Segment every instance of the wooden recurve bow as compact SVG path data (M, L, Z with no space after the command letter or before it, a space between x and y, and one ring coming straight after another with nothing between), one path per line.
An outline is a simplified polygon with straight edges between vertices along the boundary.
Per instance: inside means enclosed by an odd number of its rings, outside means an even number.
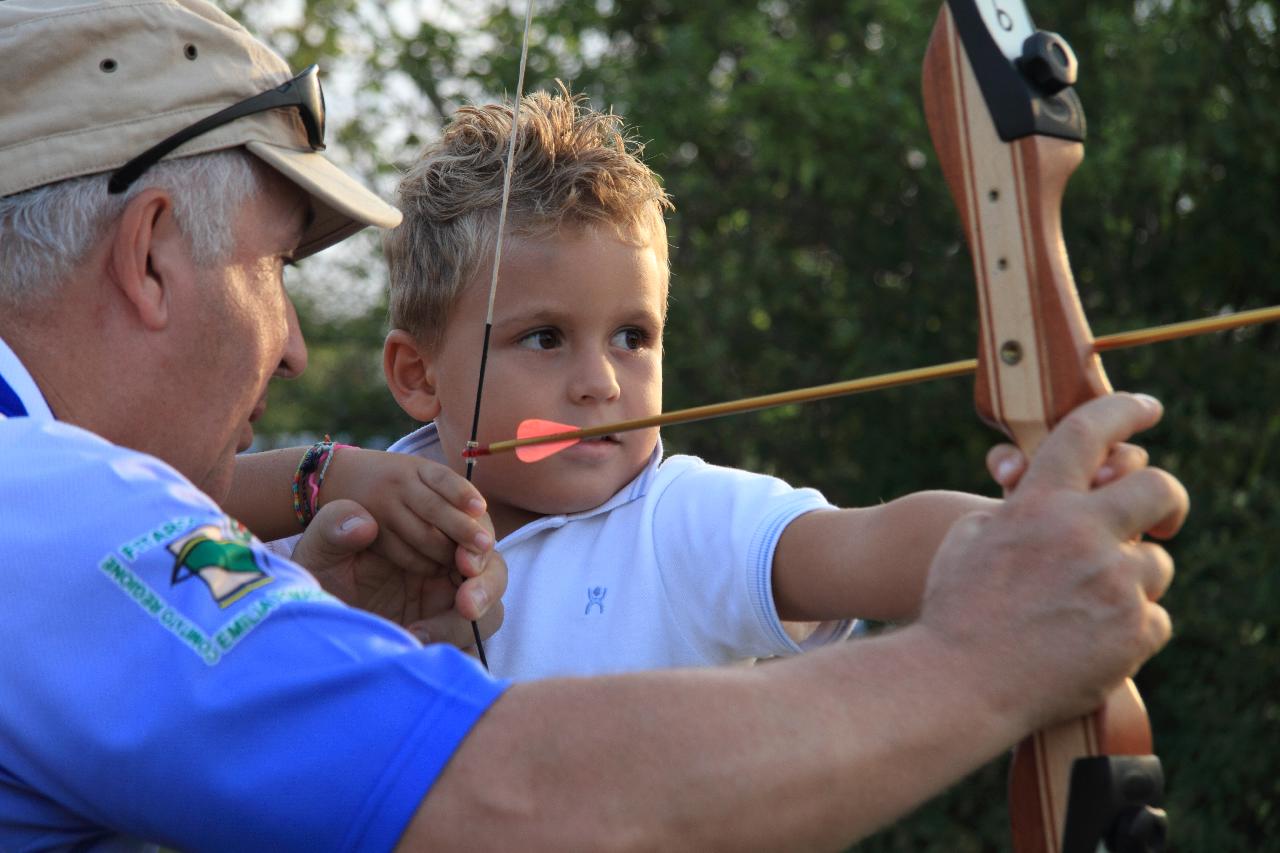
M1009 435L1029 457L1050 429L1073 408L1110 390L1074 285L1061 232L1061 202L1068 178L1083 159L1084 114L1074 89L1077 62L1068 44L1055 34L1035 31L1021 0L947 0L939 15L924 60L925 115L948 184L962 218L977 278L980 334L975 398L980 417ZM1010 812L1016 853L1081 853L1163 850L1166 829L1165 814L1157 808L1163 793L1163 780L1144 706L1131 680L1124 683L1098 712L1034 733L1016 749L1010 775Z

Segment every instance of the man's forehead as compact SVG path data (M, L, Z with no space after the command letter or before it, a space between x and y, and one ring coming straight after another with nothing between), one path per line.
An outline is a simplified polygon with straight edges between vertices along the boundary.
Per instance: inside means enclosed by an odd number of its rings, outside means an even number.
M316 213L312 198L300 188L269 167L264 167L259 170L263 178L262 194L269 203L267 207L268 228L295 248L315 219Z

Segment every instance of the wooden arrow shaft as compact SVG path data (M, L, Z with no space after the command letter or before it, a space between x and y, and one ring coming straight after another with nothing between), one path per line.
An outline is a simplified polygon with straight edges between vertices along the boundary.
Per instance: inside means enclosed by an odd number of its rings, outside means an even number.
M976 369L977 359L967 359L933 366L898 371L867 377L706 405L598 426L527 438L498 441L476 449L477 455L507 452L523 446L595 437L651 427L685 423L786 405L808 402L970 374ZM1280 320L1280 305L1097 337L1093 343L1095 351L1103 352L1217 332Z

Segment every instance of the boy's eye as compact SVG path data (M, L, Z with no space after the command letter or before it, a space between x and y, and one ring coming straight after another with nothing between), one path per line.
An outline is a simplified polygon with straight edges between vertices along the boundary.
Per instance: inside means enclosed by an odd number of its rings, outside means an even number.
M641 329L630 327L615 332L611 341L611 345L628 350L633 350L638 349L643 346L647 339L646 335Z
M553 349L559 345L561 341L559 333L552 329L538 329L527 334L518 340L518 344L522 347L537 350L546 350Z

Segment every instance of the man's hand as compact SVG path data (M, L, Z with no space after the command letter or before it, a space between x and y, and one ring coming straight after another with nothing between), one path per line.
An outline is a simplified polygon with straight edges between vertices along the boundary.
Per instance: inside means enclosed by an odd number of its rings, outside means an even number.
M995 712L1021 714L1027 731L1098 708L1109 691L1164 645L1172 635L1169 615L1157 602L1172 581L1173 561L1156 543L1140 541L1144 532L1163 538L1173 535L1185 520L1189 502L1184 487L1168 473L1140 464L1126 449L1118 462L1112 452L1134 433L1154 425L1162 415L1159 403L1148 397L1118 394L1094 400L1069 415L1044 442L1010 496L996 512L969 515L955 524L939 550L928 579L920 622L954 651L987 663L980 674ZM1099 471L1110 462L1121 471L1108 483L1097 485Z
M501 600L507 584L507 566L499 553L491 549L479 556L471 549L456 546L452 565L431 565L430 571L408 572L371 548L378 534L377 522L358 504L349 500L334 500L320 510L297 543L292 559L309 570L325 590L347 603L403 625L425 642L446 642L464 648L475 644L470 622L478 621L482 637L491 636L502 623L503 611ZM493 533L486 515L481 522Z
M1004 490L1006 495L1012 492L1026 470L1027 458L1018 447L1012 444L1005 443L994 446L986 457L987 468L992 477ZM1093 487L1101 486L1147 465L1149 458L1146 450L1139 445L1123 442L1110 448L1107 460L1097 471L1092 482Z

